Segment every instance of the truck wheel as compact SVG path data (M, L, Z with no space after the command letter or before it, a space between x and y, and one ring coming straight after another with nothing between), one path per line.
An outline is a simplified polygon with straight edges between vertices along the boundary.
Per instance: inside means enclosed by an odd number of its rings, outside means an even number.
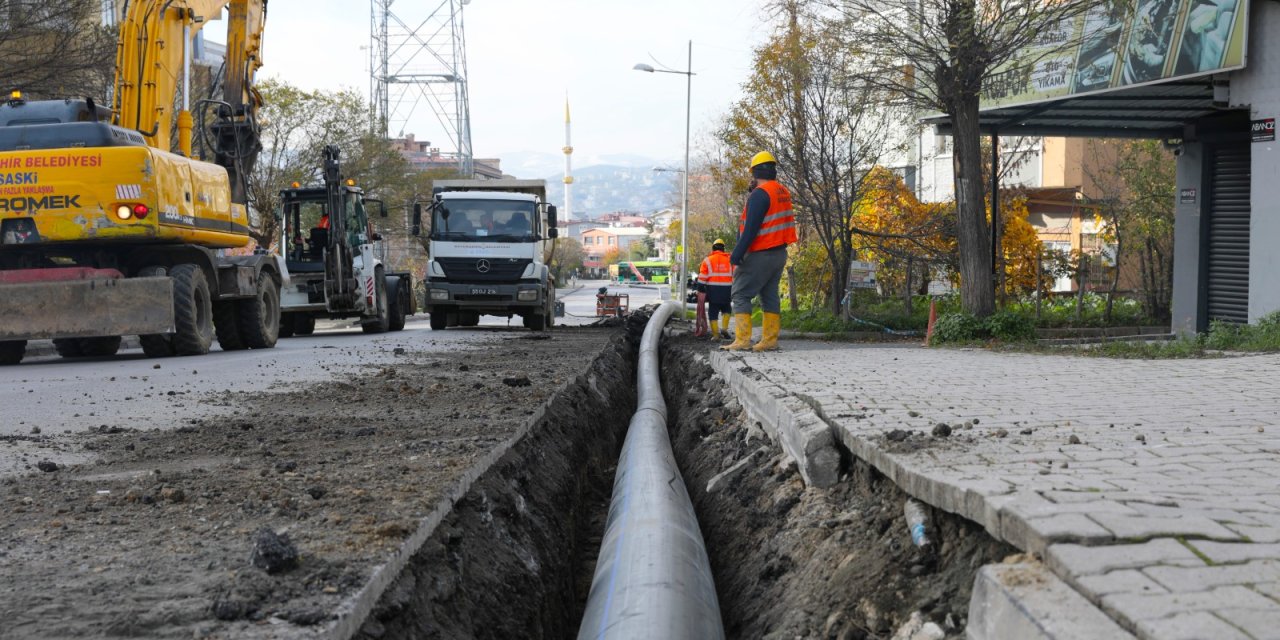
M24 356L27 343L24 339L16 341L0 341L0 365L14 365L20 363Z
M313 335L315 329L316 321L316 317L306 314L296 314L294 324L294 334L301 336Z
M388 331L402 331L405 325L408 305L407 304L407 290L404 279L396 278L396 287L391 287L394 291L390 294L389 305L389 316Z
M440 309L440 311L431 312L429 316L431 329L435 331L439 331L447 329L448 325L448 313Z
M256 295L251 299L238 301L236 305L238 315L240 334L249 348L261 349L274 347L278 339L281 313L279 288L274 277L269 272L262 272L258 279Z
M214 337L212 317L212 304L208 282L203 271L198 266L191 264L178 264L170 272L174 289L174 299L175 333L173 339L173 350L178 355L202 355L208 353Z
M526 317L526 326L533 331L545 331L548 327L546 314L542 313L533 313Z
M221 349L225 351L243 350L247 347L242 337L238 322L237 301L214 302L212 306L213 314L213 322L217 339Z
M295 314L291 313L283 313L280 318L278 334L278 338L285 338L292 337L295 331L294 327L296 320Z
M478 325L480 320L480 314L477 312L461 312L458 316L458 326L467 327L474 327Z
M100 337L84 338L78 339L80 353L84 356L97 357L103 357L115 355L118 352L122 342L122 336L110 336L106 337Z
M387 289L384 271L378 270L375 275L375 300L377 312L377 317L362 321L362 330L368 334L382 333L387 331L389 327L389 304L387 298Z
M74 338L53 339L53 346L60 357L67 358L79 357L84 355L81 350L79 339Z

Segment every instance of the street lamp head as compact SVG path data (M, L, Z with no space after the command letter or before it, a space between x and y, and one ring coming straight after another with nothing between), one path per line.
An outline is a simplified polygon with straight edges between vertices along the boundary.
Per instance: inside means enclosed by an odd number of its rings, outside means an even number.
M643 63L638 63L632 68L635 70L652 73L656 71L651 65Z

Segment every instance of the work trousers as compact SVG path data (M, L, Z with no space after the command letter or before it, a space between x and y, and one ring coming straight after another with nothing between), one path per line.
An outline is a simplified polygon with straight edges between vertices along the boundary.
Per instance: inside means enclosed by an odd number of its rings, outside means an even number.
M759 295L762 312L777 314L781 312L781 302L779 292L779 284L787 259L787 250L785 245L776 248L746 253L734 274L732 290L732 309L735 314L750 314L752 310L752 299Z

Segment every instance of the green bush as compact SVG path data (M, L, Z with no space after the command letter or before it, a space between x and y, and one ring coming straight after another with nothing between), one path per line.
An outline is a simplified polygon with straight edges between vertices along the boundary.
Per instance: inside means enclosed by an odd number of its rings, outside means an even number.
M1033 318L1016 311L1006 309L997 312L986 318L984 325L987 332L993 338L1008 342L1030 341L1036 338L1036 328Z
M972 315L964 312L951 312L939 316L935 324L933 338L939 343L947 343L970 342L987 338L989 334L986 326L983 322Z
M1208 332L1203 338L1205 348L1217 350L1252 351L1280 351L1280 312L1274 312L1260 318L1255 324L1243 325L1218 321L1212 323Z

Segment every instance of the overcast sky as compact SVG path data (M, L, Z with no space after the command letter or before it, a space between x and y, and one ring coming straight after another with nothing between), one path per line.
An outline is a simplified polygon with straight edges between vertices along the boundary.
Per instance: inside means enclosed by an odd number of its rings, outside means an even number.
M759 14L759 0L472 0L465 10L473 146L477 156L490 157L513 152L559 153L563 143L563 101L567 90L572 107L576 167L591 163L606 154L635 154L667 161L682 159L684 128L684 76L647 73L630 70L638 62L654 63L650 56L674 69L685 69L688 41L693 39L693 134L708 130L740 92L740 85L749 75L751 49L767 36L768 24ZM369 1L365 0L274 0L270 3L265 38L264 73L309 89L353 88L368 96ZM442 0L400 0L391 8L408 23L422 20ZM441 132L431 126L434 116L423 110L410 128L421 139L443 142Z

